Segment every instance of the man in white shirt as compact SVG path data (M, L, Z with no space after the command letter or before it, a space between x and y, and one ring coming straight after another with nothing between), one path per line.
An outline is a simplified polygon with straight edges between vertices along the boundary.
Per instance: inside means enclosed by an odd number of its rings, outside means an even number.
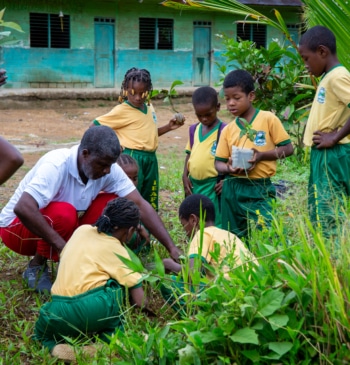
M3 209L0 215L0 236L5 245L17 253L29 256L34 256L23 275L27 282L29 287L40 292L51 289L51 283L46 262L48 259L59 261L59 254L67 241L77 227L83 224L93 224L101 213L106 203L117 195L134 201L140 209L142 222L150 231L167 249L172 257L177 259L180 251L173 243L160 218L148 202L143 199L122 169L115 163L121 151L119 141L113 129L103 126L90 128L85 132L80 144L69 149L60 149L46 153L27 174L21 182L8 203Z

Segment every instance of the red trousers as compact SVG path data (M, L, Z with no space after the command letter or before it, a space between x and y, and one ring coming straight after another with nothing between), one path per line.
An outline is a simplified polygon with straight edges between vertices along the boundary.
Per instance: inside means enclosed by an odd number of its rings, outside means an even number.
M41 213L53 229L67 242L76 228L81 225L86 224L91 224L95 223L101 214L108 201L116 198L116 194L104 193L100 193L92 202L90 206L82 217L78 218L76 210L71 204L64 202L52 202L46 207L40 210ZM37 253L51 260L58 261L59 257L55 249L46 242L32 233L22 224L20 220L16 217L8 227L0 227L0 236L4 244L13 251L19 254L27 256L33 256Z

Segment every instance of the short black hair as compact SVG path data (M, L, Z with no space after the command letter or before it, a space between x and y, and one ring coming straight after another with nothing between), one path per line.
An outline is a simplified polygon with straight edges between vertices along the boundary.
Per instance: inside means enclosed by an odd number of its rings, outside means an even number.
M195 105L200 105L217 106L218 104L218 95L217 91L213 88L208 86L202 86L204 87L200 87L193 92L192 99L192 103L195 107Z
M244 93L248 95L251 92L255 90L254 84L254 80L251 74L248 72L244 70L239 69L229 72L226 76L223 83L223 88L240 87Z
M181 204L179 208L179 217L188 220L191 214L195 214L199 218L202 210L202 216L206 222L211 221L215 221L215 207L213 203L207 196L200 194L193 194L186 197Z
M107 156L117 160L120 154L121 149L119 140L114 130L107 126L99 125L90 127L84 134L81 140L79 147L79 151L82 151L84 149L88 150L90 154L98 156L102 158L107 157Z
M318 25L313 27L308 30L302 35L300 40L299 45L307 47L311 52L316 52L319 46L324 46L328 48L332 54L336 54L336 38L333 32L329 29L320 25Z

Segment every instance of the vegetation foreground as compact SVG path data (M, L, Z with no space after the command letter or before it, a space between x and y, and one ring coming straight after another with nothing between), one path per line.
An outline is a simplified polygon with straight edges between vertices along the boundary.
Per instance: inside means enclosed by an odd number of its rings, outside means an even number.
M276 201L276 212L272 230L260 232L254 231L250 248L259 259L259 266L249 263L232 271L228 280L219 271L214 282L199 296L189 290L183 298L187 303L187 314L181 318L163 301L158 289L160 282L166 282L167 278L160 262L168 253L154 241L150 255L139 260L135 257L129 264L136 270L144 272L146 290L150 291L152 309L157 313L157 318L148 318L125 305L125 330L114 337L109 345L102 344L93 360L82 354L77 340L70 342L76 351L78 364L316 364L346 364L350 362L349 273L350 256L346 248L346 239L350 232L349 226L339 226L342 247L337 255L333 254L332 242L323 240L320 232L314 231L308 221L307 210L307 193L308 163L293 157L280 163L274 182L288 189ZM2 245L0 249L1 271L0 289L1 317L0 364L50 364L61 363L31 339L33 328L40 306L48 299L26 289L20 276L28 260L13 253ZM186 250L185 237L177 216L177 209L183 198L181 177L183 165L183 151L160 157L162 196L161 214L174 240ZM200 279L194 275L191 279L195 288ZM142 266L153 267L152 271L148 271ZM57 270L54 263L51 269ZM85 344L92 339L85 339Z

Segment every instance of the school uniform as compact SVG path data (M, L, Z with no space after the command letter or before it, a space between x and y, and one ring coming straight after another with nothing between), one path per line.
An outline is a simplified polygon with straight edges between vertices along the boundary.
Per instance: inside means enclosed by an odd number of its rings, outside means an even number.
M186 146L186 153L189 154L189 158L187 162L187 168L189 172L189 176L192 186L192 194L202 194L211 199L215 207L215 226L221 226L221 211L219 202L219 198L214 189L218 179L218 173L215 167L215 155L217 146L219 129L223 123L221 121L210 131L203 136L203 125L199 123L194 132L193 139L193 143L191 146L191 135Z
M246 176L230 174L224 181L221 197L222 228L228 230L240 238L248 236L248 223L251 218L260 228L270 224L271 216L271 203L275 199L276 193L275 189L270 179L276 172L277 161L260 161L252 171L247 172ZM254 141L250 141L246 136L240 137L242 127L237 118L232 122L223 130L216 152L215 160L227 162L232 152L232 146L250 149L254 148L262 152L272 150L279 146L288 145L291 141L289 135L285 130L280 120L273 113L257 109L250 123L252 128L257 132Z
M105 125L114 129L119 139L121 145L124 149L124 153L131 155L137 162L139 167L138 182L137 188L143 198L149 202L155 210L158 210L159 192L159 178L158 163L156 153L158 146L158 128L156 115L153 106L144 104L144 109L137 108L126 101L111 110L110 112L97 118L94 122L95 125Z
M346 198L350 196L350 135L346 136L331 148L317 149L312 140L315 131L330 132L342 128L350 117L350 73L344 66L340 65L334 67L323 76L318 86L316 93L310 112L304 135L304 145L311 146L310 163L310 174L308 186L308 203L311 221L318 227L322 227L323 233L327 236L337 235L336 228L336 217L341 218L346 218L342 211L341 207L347 204Z
M112 335L119 328L123 328L123 306L125 295L125 288L138 288L141 284L141 275L127 268L118 256L130 258L124 246L115 237L102 233L98 233L97 228L90 225L83 225L76 230L62 251L57 276L51 290L52 300L41 307L38 320L35 325L35 334L34 339L38 340L51 351L55 345L65 341L64 336L84 339L84 335L89 336L96 334L102 339L108 341L108 336Z

